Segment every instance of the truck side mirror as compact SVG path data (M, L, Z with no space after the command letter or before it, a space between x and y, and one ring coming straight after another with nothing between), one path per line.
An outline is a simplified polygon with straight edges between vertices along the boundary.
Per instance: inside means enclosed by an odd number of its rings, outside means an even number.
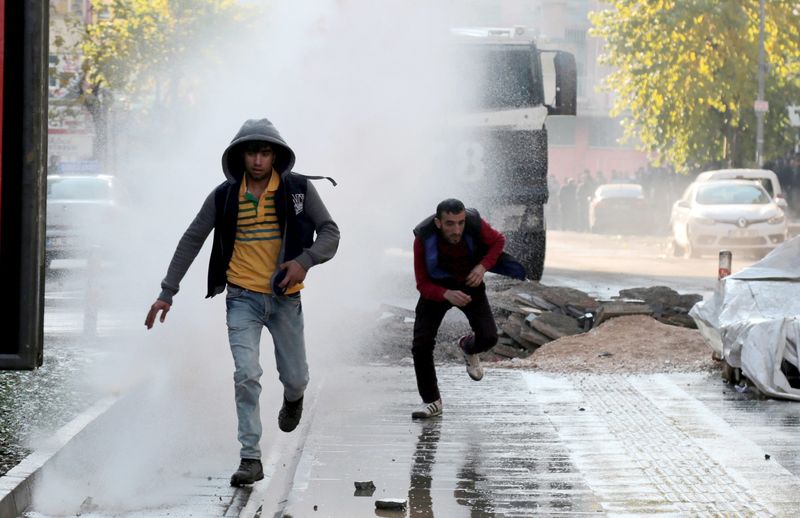
M560 51L556 51L553 61L555 70L556 89L555 96L555 106L548 106L548 114L553 115L576 115L577 97L577 69L574 55L568 52Z

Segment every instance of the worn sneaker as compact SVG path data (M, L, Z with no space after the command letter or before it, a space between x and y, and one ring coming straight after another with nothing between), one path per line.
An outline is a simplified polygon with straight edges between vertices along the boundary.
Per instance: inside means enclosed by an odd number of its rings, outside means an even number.
M460 338L458 342L459 349L460 349L464 356L466 365L466 370L468 374L473 380L478 381L482 379L484 374L484 371L478 354L470 354L465 351L465 343L468 338L468 334Z
M284 396L283 405L279 412L278 419L278 423L280 430L287 433L293 431L297 426L301 418L303 407L303 397L296 401L292 402L287 401Z
M253 483L264 478L262 463L259 459L252 459L242 458L239 466L237 470L232 476L230 482L231 486L239 487Z
M441 415L442 413L443 406L441 398L433 402L425 404L419 410L412 412L412 419L425 419Z

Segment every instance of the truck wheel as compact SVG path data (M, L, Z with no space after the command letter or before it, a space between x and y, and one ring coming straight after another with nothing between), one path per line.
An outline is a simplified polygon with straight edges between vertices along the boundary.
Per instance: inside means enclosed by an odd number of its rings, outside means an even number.
M529 280L540 281L543 274L546 246L546 233L542 231L540 232L532 232L526 236L526 249L522 259L523 265L526 270Z

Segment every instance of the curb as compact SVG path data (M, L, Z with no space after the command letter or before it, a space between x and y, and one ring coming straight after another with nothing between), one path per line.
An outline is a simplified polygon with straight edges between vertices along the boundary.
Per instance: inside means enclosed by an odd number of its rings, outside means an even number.
M91 407L63 426L47 440L46 444L26 457L17 465L0 478L0 517L18 517L31 505L34 485L43 467L54 458L70 441L81 433L93 422L110 408L119 399L116 397L107 397L97 402Z
M304 408L304 414L308 418L300 424L295 434L287 434L271 450L277 454L271 456L266 460L265 473L269 470L270 474L268 479L254 485L247 502L239 514L239 518L283 517L289 495L293 487L297 470L312 423L320 393L325 381L324 377L311 394L306 393L306 402L311 403Z

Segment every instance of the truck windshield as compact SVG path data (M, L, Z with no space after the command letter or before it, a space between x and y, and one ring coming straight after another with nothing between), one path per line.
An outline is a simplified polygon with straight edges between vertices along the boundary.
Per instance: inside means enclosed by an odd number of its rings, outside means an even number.
M463 80L473 87L470 102L470 108L484 111L520 108L536 106L543 104L540 70L533 70L536 61L529 46L492 45L469 45L462 62Z

